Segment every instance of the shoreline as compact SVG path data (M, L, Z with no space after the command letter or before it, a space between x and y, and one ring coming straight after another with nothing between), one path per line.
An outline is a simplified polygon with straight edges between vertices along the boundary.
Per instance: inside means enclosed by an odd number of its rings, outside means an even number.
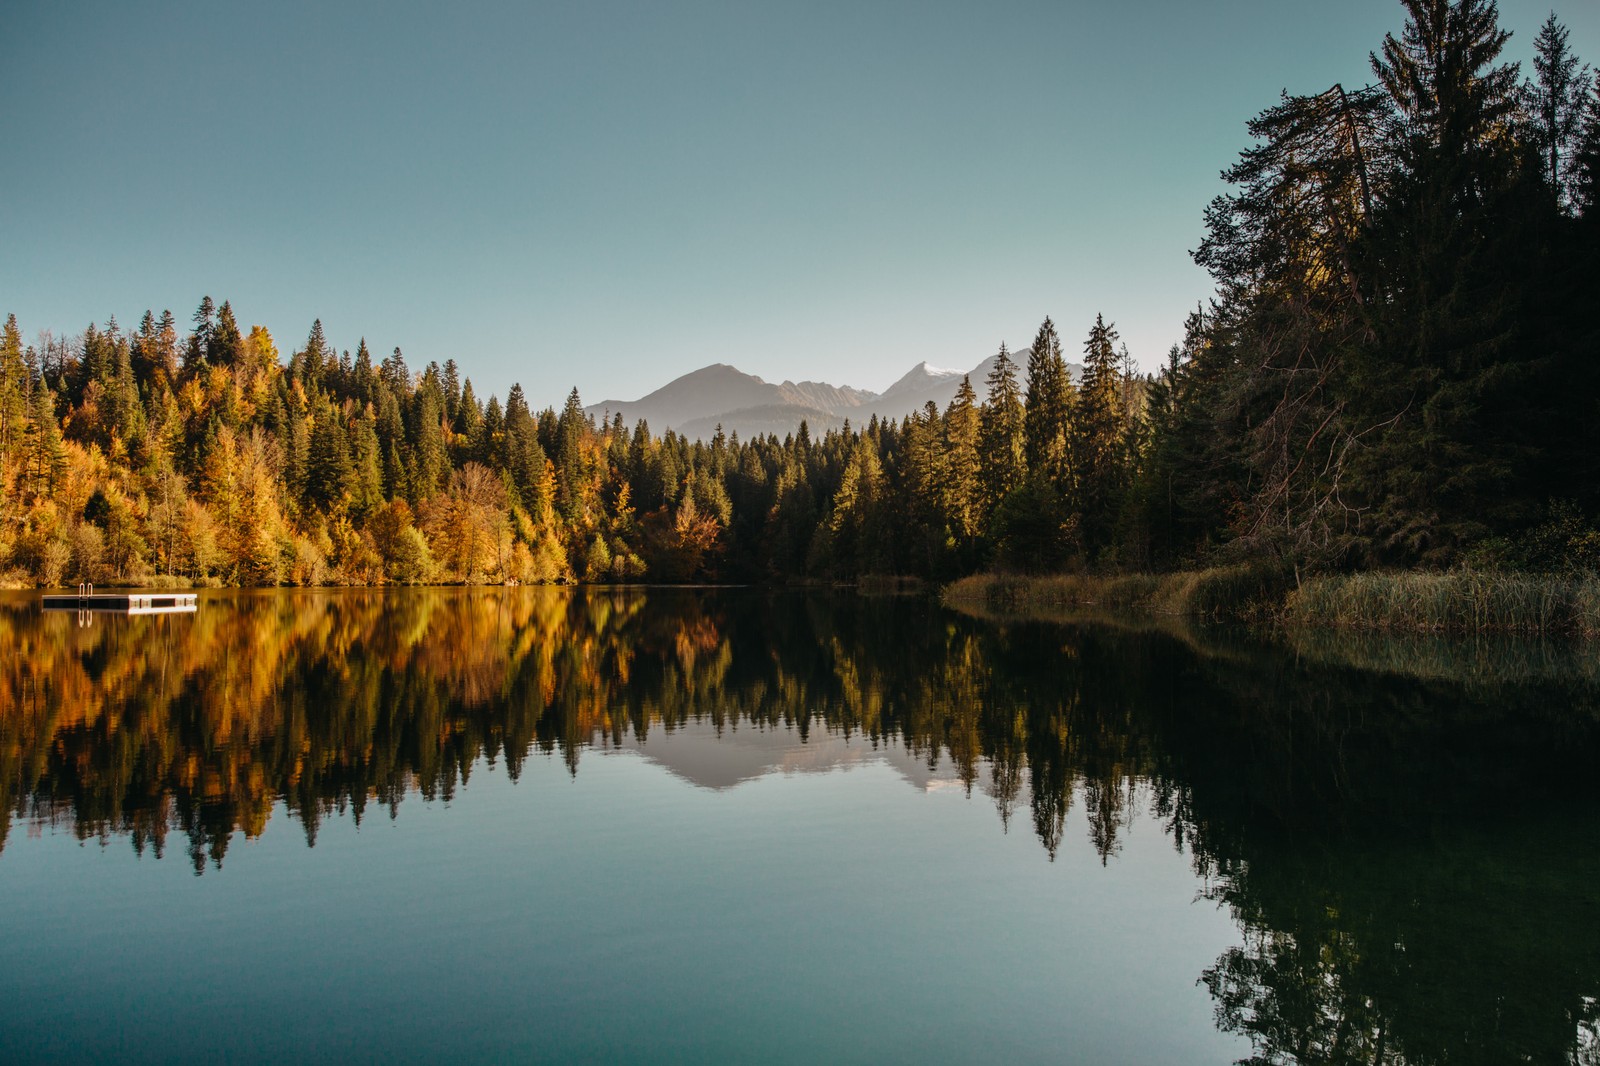
M1455 571L1436 573L1412 571L1376 571L1305 578L1297 583L1291 570L1247 564L1165 574L1051 575L977 574L946 585L939 598L947 607L1009 612L1048 608L1118 608L1213 621L1265 624L1286 629L1337 629L1368 632L1428 633L1469 635L1494 633L1600 639L1600 575Z

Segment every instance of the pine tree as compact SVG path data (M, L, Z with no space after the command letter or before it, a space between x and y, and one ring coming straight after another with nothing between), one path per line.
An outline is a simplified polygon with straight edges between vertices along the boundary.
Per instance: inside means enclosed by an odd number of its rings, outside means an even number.
M215 323L214 319L215 307L211 298L208 294L202 300L193 317L194 327L187 344L184 367L185 371L193 373L204 365L211 346Z
M522 506L532 513L554 502L541 498L545 490L544 480L547 457L538 440L536 423L523 404L519 403L515 409L515 418L509 419L504 433L505 465Z
M444 413L458 432L462 432L456 422L462 398L462 391L458 366L454 359L450 357L444 364L441 380L444 397Z
M333 353L327 344L320 318L313 321L304 349L291 359L291 373L301 378L308 392L314 392L321 388L331 366L337 366Z
M377 511L384 503L383 467L376 420L370 404L361 407L351 439L351 466L352 470L350 511L353 517L360 519Z
M483 448L482 432L483 422L483 412L474 392L470 379L465 379L454 418L454 428L460 439L458 451L463 460L469 459L489 465L487 450Z
M1047 317L1042 324L1029 353L1024 419L1024 438L1027 469L1063 489L1068 486L1070 479L1070 460L1068 452L1068 434L1072 403L1072 387L1065 365L1059 339L1052 321Z
M164 387L170 389L176 383L178 375L178 337L175 317L171 309L165 309L157 321L153 357L155 374L161 381Z
M1105 324L1102 315L1098 315L1084 346L1085 355L1083 381L1079 393L1072 438L1077 485L1076 501L1084 543L1091 552L1106 548L1114 523L1123 470L1120 451L1123 435L1120 373L1115 346L1118 337L1114 328Z
M378 377L382 384L399 400L409 399L413 390L412 378L401 349L397 345L389 357L383 360L378 371Z
M914 573L930 574L940 570L946 539L945 491L947 483L942 422L936 405L928 400L923 410L906 418L903 431L903 461L900 478L902 503L899 510L903 524L902 544L908 549L908 563Z
M225 300L217 311L217 321L209 336L206 351L206 360L214 365L231 366L237 362L243 350L244 340L229 302Z
M1400 39L1388 36L1372 68L1398 113L1393 169L1375 242L1389 299L1374 323L1373 342L1357 346L1343 366L1353 435L1365 445L1353 453L1352 478L1365 492L1341 500L1371 509L1362 526L1376 562L1445 562L1493 528L1515 520L1530 503L1521 493L1506 434L1530 399L1554 396L1555 381L1541 381L1529 359L1541 348L1517 336L1538 319L1524 304L1535 276L1521 232L1527 223L1518 145L1505 135L1518 106L1516 67L1499 59L1509 34L1498 26L1496 7L1488 0L1404 0L1410 18Z
M65 471L67 455L61 437L56 411L56 396L48 386L42 386L33 392L33 404L30 413L26 466L28 480L34 495L47 498L52 496Z
M411 397L407 436L412 464L413 476L411 487L413 503L418 505L443 489L449 470L449 461L443 426L442 396L435 377L427 376Z
M20 443L27 418L27 404L31 383L25 362L20 331L14 314L9 314L0 333L0 477L4 476L13 453Z
M1577 142L1573 155L1573 191L1575 208L1591 232L1600 233L1600 73L1596 73L1586 92Z
M1590 71L1569 48L1569 32L1551 11L1535 40L1534 79L1525 84L1523 93L1532 117L1535 143L1541 150L1545 181L1558 207L1566 212L1572 210L1576 201L1576 177L1569 151L1582 129L1584 97L1589 85Z
M354 362L353 377L353 391L360 400L374 405L378 402L379 378L373 366L370 352L363 336L359 342Z
M880 511L884 487L882 463L873 440L864 435L856 441L834 497L827 525L833 569L840 576L851 576L876 570L885 550L877 535L883 523Z
M285 424L280 437L280 445L283 451L284 475L291 501L305 498L309 486L310 455L313 430L306 412L297 404L289 404L284 414Z
M983 494L983 513L988 515L1005 495L1018 485L1025 473L1025 414L1015 365L1002 342L993 368L987 378L987 398L980 413L980 458Z
M986 524L983 503L984 494L979 448L980 420L975 393L968 378L964 377L944 416L945 483L944 487L945 509L958 545L968 552Z
M327 512L341 506L355 484L355 471L342 418L334 408L325 405L317 412L311 434L306 467L305 496L317 507Z
M557 446L555 458L556 468L556 507L562 518L569 523L577 523L583 511L585 475L582 445L586 423L578 390L574 387L569 394L556 428Z

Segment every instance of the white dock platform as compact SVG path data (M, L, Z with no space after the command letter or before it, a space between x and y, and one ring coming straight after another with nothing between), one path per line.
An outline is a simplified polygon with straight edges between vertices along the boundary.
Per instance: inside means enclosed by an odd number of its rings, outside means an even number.
M101 593L84 591L77 593L53 594L44 596L42 605L45 610L63 610L113 612L127 614L193 613L197 611L198 597L196 593L150 592L131 591L127 592Z

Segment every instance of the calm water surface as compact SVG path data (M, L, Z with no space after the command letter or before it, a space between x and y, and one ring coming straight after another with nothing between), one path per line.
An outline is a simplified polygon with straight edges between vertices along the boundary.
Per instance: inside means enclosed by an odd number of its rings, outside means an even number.
M1116 619L1037 622L967 618L918 599L794 595L754 591L524 589L211 594L193 617L44 616L29 596L0 600L0 1061L1037 1061L1103 1063L1600 1063L1600 671L1584 648L1306 637L1283 642Z

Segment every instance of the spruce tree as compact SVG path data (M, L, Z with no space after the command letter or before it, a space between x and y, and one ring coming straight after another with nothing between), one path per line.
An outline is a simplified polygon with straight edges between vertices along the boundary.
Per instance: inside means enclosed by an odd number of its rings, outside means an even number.
M1517 520L1530 504L1507 437L1517 412L1539 393L1550 398L1556 382L1540 381L1529 358L1538 352L1523 334L1537 319L1524 304L1534 276L1523 231L1528 224L1518 145L1505 135L1518 106L1516 67L1499 58L1509 34L1498 25L1496 7L1490 0L1403 0L1410 17L1401 37L1388 36L1371 65L1397 111L1393 167L1375 244L1389 298L1373 325L1372 342L1356 346L1341 367L1356 439L1354 481L1366 491L1340 500L1369 509L1363 523L1373 562L1448 562L1467 544Z
M1001 499L1020 482L1025 473L1025 417L1022 396L1018 383L1016 366L1002 342L996 357L995 365L986 379L987 397L980 413L980 459L983 495L983 513L990 514Z
M229 302L225 300L217 311L215 327L211 330L206 347L206 360L214 365L231 366L238 361L243 349L243 337Z
M187 344L184 367L185 371L192 372L204 365L212 342L212 336L215 326L215 305L208 294L202 300L193 317L193 328Z
M483 446L483 413L475 394L470 379L466 379L463 385L454 422L454 429L461 439L459 451L463 458L490 465L487 451Z
M336 409L324 404L316 413L315 423L312 429L306 466L305 493L311 503L325 512L341 507L355 484L355 470L342 417Z
M1590 233L1600 235L1600 72L1591 81L1585 93L1579 132L1573 155L1573 188L1574 206Z
M1582 130L1585 93L1589 87L1590 71L1568 47L1569 32L1551 11L1535 40L1534 79L1524 85L1524 96L1532 118L1535 144L1541 151L1544 179L1554 201L1562 211L1571 211L1575 203L1576 177L1569 151Z
M584 491L584 468L582 444L586 422L578 390L574 387L569 394L556 428L557 447L555 456L557 493L556 506L562 517L569 522L576 522L581 515Z
M965 553L970 551L986 523L983 505L984 493L979 449L980 420L975 393L968 378L964 377L944 416L945 483L944 487L945 511L960 549Z
M1061 344L1052 321L1047 317L1041 326L1029 353L1024 420L1024 437L1027 468L1061 490L1067 487L1069 480L1068 434L1072 400L1071 385L1062 354Z
M453 426L456 426L462 395L459 369L454 359L449 357L444 364L441 380L444 396L445 414ZM460 432L458 425L455 431Z
M48 386L42 386L34 391L29 427L29 445L26 466L33 494L40 497L52 497L65 471L67 456L61 437L56 411L56 396Z
M27 399L31 384L25 361L20 331L14 314L9 313L0 334L0 476L4 475L12 453L20 441L27 418Z
M1115 346L1118 337L1114 328L1105 324L1102 315L1098 315L1084 346L1084 370L1073 427L1072 442L1077 483L1075 501L1085 546L1093 552L1106 547L1114 524L1122 471L1120 450L1123 436L1120 371Z
M359 519L374 513L384 505L383 466L375 416L369 403L361 407L351 439L351 515Z

